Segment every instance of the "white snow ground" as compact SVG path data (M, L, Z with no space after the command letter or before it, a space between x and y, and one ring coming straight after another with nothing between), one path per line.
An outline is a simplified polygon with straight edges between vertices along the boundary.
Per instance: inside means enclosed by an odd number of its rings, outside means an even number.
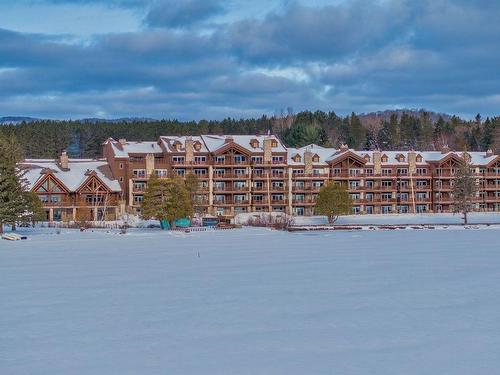
M0 242L0 375L37 374L100 374L376 374L386 375L437 374L496 374L500 366L500 248L498 230L428 230L291 233L260 229L183 233L152 231L133 231L124 236L113 233L63 230L59 235L50 229L39 229L26 241Z

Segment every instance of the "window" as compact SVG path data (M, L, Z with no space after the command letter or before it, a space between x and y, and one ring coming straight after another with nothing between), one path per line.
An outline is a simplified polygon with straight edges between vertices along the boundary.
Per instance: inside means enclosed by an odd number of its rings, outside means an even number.
M381 171L383 176L384 175L391 175L392 173L392 169L388 168L384 168Z
M215 158L215 162L218 164L224 164L225 160L225 156L216 156Z
M196 164L201 164L205 162L206 162L206 156L196 156L195 155L194 160Z
M262 202L263 200L263 195L253 195L252 198L253 201L258 202Z
M50 199L51 203L60 203L61 201L61 197L58 195L51 195Z
M349 169L349 175L352 176L357 176L361 174L361 169L357 168L353 168Z
M134 182L133 186L133 190L136 191L144 191L146 188L146 183L144 182Z
M124 178L123 177L119 177L119 182L123 182L124 180Z
M134 169L133 172L133 177L136 178L145 178L146 176L146 170L144 169Z
M373 193L366 193L365 195L365 199L368 201L373 201L373 197L374 197Z
M351 200L359 200L360 198L360 194L358 193L351 193L350 196Z
M160 178L164 178L167 177L167 170L165 169L156 169L155 171L155 175Z
M416 183L416 187L419 188L423 188L427 187L428 184L426 180L417 180Z
M183 177L185 174L185 169L175 169L174 172L179 176Z
M201 176L205 176L207 173L207 169L194 169L194 173L195 175L200 177Z
M130 156L129 160L132 162L144 162L144 157L138 156Z
M340 175L341 175L341 168L335 168L332 170L332 174L337 176Z
M382 214L390 214L392 211L392 206L382 206L381 209Z
M273 163L278 164L283 162L283 156L272 156L272 159Z
M225 175L225 169L215 169L215 175L217 176L221 176Z
M184 163L185 158L183 157L185 156L172 156L172 163L175 164L180 164Z
M217 181L213 184L215 184L215 188L219 190L221 190L225 189L225 182L221 181Z
M284 200L284 195L282 194L272 194L272 201L280 201Z
M419 213L423 213L427 211L427 205L417 205L416 208L416 212Z
M124 164L123 163L119 163L119 169L123 169L124 168Z
M382 193L381 195L381 199L385 201L388 201L392 199L392 193Z
M303 194L293 194L293 200L303 202L305 198L305 195Z
M234 184L234 188L238 189L242 189L246 187L246 183L243 181L235 181Z
M408 201L409 195L408 193L399 193L399 197L401 201Z
M304 170L302 169L293 169L292 172L293 175L302 175L304 174Z
M419 192L417 192L416 195L416 199L419 200L426 200L427 198L427 193Z
M408 169L406 168L397 168L397 174L400 175L407 175L408 173Z
M427 174L427 169L425 168L416 168L416 174L419 175L423 175Z
M388 180L382 180L381 182L381 186L384 188L392 187L392 181Z
M366 187L369 188L373 188L374 186L374 181L372 180L367 180L365 183Z
M273 188L283 188L284 186L284 182L282 181L273 181L271 185L272 185Z
M349 188L353 190L359 189L360 185L360 181L349 181Z
M263 162L263 157L261 156L252 156L251 159L252 163L257 164L262 164Z
M235 175L239 176L243 176L246 175L246 169L235 169L234 171Z
M312 184L313 187L316 188L321 188L323 186L324 182L322 181L313 181Z
M304 181L295 181L294 184L295 187L298 188L304 188L305 184Z
M260 189L264 187L262 186L264 186L262 181L256 181L252 184L254 184L254 187Z
M243 155L235 155L234 158L235 164L241 164L245 162L246 161L246 157Z

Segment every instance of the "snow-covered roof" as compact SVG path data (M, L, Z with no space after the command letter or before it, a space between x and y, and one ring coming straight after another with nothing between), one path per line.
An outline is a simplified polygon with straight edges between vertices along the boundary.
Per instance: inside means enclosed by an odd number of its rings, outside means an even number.
M198 151L195 147L193 150L194 153L207 153L209 152L201 136L160 136L160 143L165 151L166 152L178 152L175 146L175 143L178 142L180 143L180 147L179 151L184 153L185 149L186 141L190 138L194 143L198 142L201 146Z
M203 135L201 136L209 152L215 152L221 148L225 145L227 140L231 140L236 144L246 149L250 152L263 152L264 142L265 139L271 139L276 140L277 146L272 148L272 152L287 152L287 150L280 140L276 136L270 135L269 136L265 135ZM252 147L251 143L254 139L258 141L258 145L256 148Z
M294 165L304 165L304 153L309 150L313 155L316 154L319 158L319 162L313 162L313 165L318 165L322 164L326 165L327 160L335 153L338 151L334 148L326 148L318 145L312 144L299 148L288 148L288 164L293 166ZM294 162L293 157L298 154L299 154L302 159L298 162Z
M80 159L69 159L68 169L62 169L58 161L45 159L28 159L19 164L27 171L24 177L27 181L30 189L42 178L44 177L47 170L51 170L55 177L60 181L72 192L76 191L89 177L89 172L95 171L96 175L111 191L120 192L121 188L119 183L113 176L108 163L104 160Z
M362 151L351 149L344 149L326 148L313 144L298 148L288 148L288 161L289 165L304 165L304 152L309 151L319 156L319 163L313 164L325 164L330 161L337 159L348 153L352 153L362 158L369 156L369 160L365 165L373 165L373 155L375 151ZM452 155L462 158L464 152L452 152L442 153L441 151L380 151L381 156L387 156L387 161L382 161L381 165L408 165L408 153L413 152L422 157L422 161L417 161L416 165L424 165L430 162L438 162ZM498 155L488 155L484 152L468 152L471 158L471 165L487 165L496 159ZM299 162L294 162L293 157L298 154L302 157ZM398 159L398 155L404 156Z
M110 138L104 144L110 143L112 147L115 157L122 157L126 158L130 156L130 154L139 154L158 153L162 153L163 151L161 147L157 141L126 141L122 143Z

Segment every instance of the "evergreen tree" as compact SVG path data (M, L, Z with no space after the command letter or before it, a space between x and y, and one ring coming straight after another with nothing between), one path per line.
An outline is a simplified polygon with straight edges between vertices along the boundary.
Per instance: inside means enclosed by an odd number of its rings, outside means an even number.
M330 224L333 224L337 219L339 215L350 214L352 206L352 201L346 187L338 183L329 182L321 188L316 201L316 212L321 215L326 215Z
M21 159L21 150L15 138L12 135L5 138L0 138L0 233L3 233L3 225L8 224L14 226L17 222L29 208L27 205L26 197L23 185L22 173L17 166L17 162Z
M454 179L453 191L454 209L454 213L462 213L465 226L468 222L467 215L473 208L473 200L476 190L476 184L473 171L470 162L470 157L465 151L459 163L459 167L456 171Z
M148 186L144 196L144 200L142 204L143 217L147 219L167 220L170 223L171 227L175 227L175 221L178 219L191 216L193 213L193 207L190 194L183 180L179 178L167 179L160 179L156 177L152 177L148 182Z

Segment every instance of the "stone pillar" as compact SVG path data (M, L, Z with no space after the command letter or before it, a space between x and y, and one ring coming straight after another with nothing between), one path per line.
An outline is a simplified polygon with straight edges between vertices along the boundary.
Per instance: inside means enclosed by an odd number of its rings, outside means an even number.
M147 154L145 158L146 166L146 176L149 178L154 171L155 165L155 161L154 154Z
M128 205L131 206L132 206L134 202L133 201L133 180L131 179L128 180L129 184L129 188L128 189L129 195L128 199L129 201Z
M194 143L191 137L187 137L185 143L185 160L186 164L192 164L192 163L194 160Z
M69 158L66 151L65 150L61 152L60 159L60 165L62 169L69 169Z
M50 208L49 211L49 222L52 222L53 220L53 208Z
M72 221L76 221L76 216L77 210L74 206L72 209Z
M412 150L408 154L408 159L409 173L411 174L415 174L416 172L416 152Z
M213 167L211 164L208 168L208 183L209 191L208 196L209 206L209 210L212 209L213 209L213 192L214 188L213 173Z
M311 175L313 171L313 162L312 160L313 154L310 150L306 150L304 153L304 165L305 163L304 173L307 175Z
M374 170L374 174L381 174L381 152L378 150L374 151L373 152L373 158Z
M264 155L264 159L263 157L264 163L268 164L272 162L272 140L271 138L267 138L263 140Z

